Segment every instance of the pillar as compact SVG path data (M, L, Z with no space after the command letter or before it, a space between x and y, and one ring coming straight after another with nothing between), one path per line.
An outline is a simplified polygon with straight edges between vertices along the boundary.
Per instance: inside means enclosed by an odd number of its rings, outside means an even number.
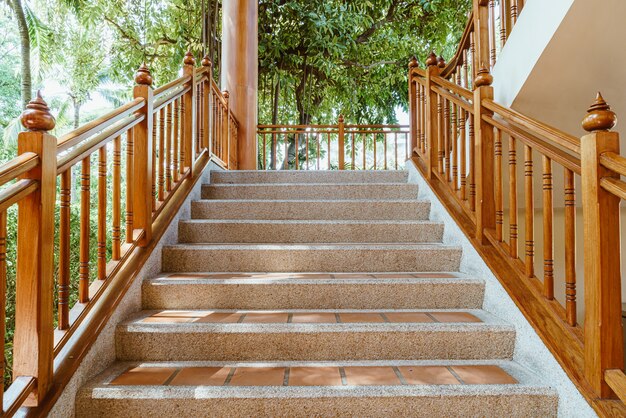
M221 89L229 91L231 110L239 123L238 138L238 153L239 169L246 170L257 170L257 102L258 80L258 2L254 0L228 0L223 3L222 48L221 75Z

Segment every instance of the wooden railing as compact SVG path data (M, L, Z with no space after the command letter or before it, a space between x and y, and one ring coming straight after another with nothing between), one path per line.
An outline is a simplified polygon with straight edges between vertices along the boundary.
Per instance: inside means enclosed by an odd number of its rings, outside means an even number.
M337 125L258 125L258 136L260 169L308 170L395 170L404 168L404 163L410 158L409 125L359 125L345 124L344 117L340 115Z
M433 53L428 58L425 69L420 69L415 58L409 64L409 95L412 145L414 161L432 187L581 392L595 409L603 416L625 415L626 381L624 374L620 256L620 199L626 199L626 183L619 178L626 175L626 159L620 155L618 133L610 131L616 123L615 115L599 94L582 125L590 134L580 139L495 103L489 66L496 61L489 59L493 36L492 2L475 1L470 23L451 66L447 66ZM578 276L584 287L584 301L577 298ZM581 236L576 226L580 212L584 229ZM467 48L475 50L467 61ZM584 250L577 247L577 242L584 242ZM485 64L478 72L477 61Z
M4 416L12 416L21 407L33 407L42 416L56 400L169 224L209 161L213 161L224 168L236 168L237 122L229 111L227 93L222 94L212 78L210 61L205 57L201 67L196 67L194 58L189 52L185 57L182 77L157 89L152 89L152 76L145 66L140 67L135 77L134 100L108 114L57 139L48 133L55 127L55 121L40 95L30 103L22 116L22 122L27 131L18 135L18 157L0 167L0 231L0 323L4 324L7 276L7 210L14 205L18 205L17 220L17 257L14 261L16 274L15 331L13 343L13 382L6 391L0 391ZM72 176L79 171L80 183L78 221L72 218ZM72 233L77 228L79 236L78 249L71 245ZM79 260L78 275L71 271L71 260ZM92 193L91 183L95 177L98 192ZM92 230L96 231L94 255ZM4 328L1 348L4 354Z

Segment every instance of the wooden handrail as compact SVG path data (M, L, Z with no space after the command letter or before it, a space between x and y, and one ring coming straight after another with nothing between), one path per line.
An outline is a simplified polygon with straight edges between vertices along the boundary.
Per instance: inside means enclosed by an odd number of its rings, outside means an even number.
M208 58L203 59L201 67L196 67L194 57L188 52L184 62L184 76L153 91L151 74L145 66L140 67L135 77L134 100L58 139L47 133L55 127L55 121L40 94L28 106L22 116L22 123L27 130L18 135L20 155L0 167L0 209L0 252L6 256L6 229L7 209L17 203L18 209L16 330L13 349L16 361L14 382L3 395L3 416L12 416L20 407L28 407L41 416L49 411L128 288L132 278L136 275L210 161L220 162L225 169L237 169L238 122L228 106L228 93L217 90ZM80 165L80 241L78 250L70 247L71 172ZM70 307L70 252L80 252L78 305ZM97 222L97 279L91 283L89 263L92 222ZM53 328L53 279L58 268L58 330ZM54 263L55 215L58 203L60 216L58 229L59 243L58 266ZM121 236L122 207L126 210L126 237ZM0 282L6 281L6 263L0 262ZM112 204L113 215L112 226L107 219L107 204ZM60 200L56 198L58 176L60 176ZM92 181L99 192L94 197L91 191ZM97 210L97 221L92 221L91 209ZM107 258L107 245L111 246L112 259ZM113 183L108 179L111 160ZM108 196L110 188L113 194L112 203ZM121 193L124 182L127 193ZM55 370L52 362L61 364Z
M581 392L601 416L626 415L626 404L613 399L624 397L625 391L621 293L620 201L626 199L626 182L619 177L626 175L626 158L620 154L619 135L614 131L616 116L599 94L582 125L590 134L579 138L494 102L491 71L497 59L498 46L497 27L500 31L499 48L504 45L523 5L520 0L511 0L509 9L503 1L498 15L495 1L475 0L473 10L455 55L447 65L433 53L427 58L425 70L418 69L415 58L409 64L409 99L413 160L435 192L468 236ZM576 265L583 261L585 300L579 300ZM580 237L577 226L577 204L582 207L584 231ZM556 227L556 204L562 205L564 228ZM565 292L557 295L556 279L563 279ZM579 324L578 307L584 307L584 330ZM535 234L536 217L541 217L541 236ZM535 252L539 244L543 249L542 255ZM577 247L577 241L584 244L584 251Z

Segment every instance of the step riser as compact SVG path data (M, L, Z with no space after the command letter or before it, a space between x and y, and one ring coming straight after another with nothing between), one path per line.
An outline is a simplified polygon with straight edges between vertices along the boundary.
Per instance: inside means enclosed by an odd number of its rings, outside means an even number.
M386 182L393 183L406 183L408 180L408 172L404 171L319 171L312 172L300 171L240 171L238 172L219 172L211 173L211 182L217 184L240 184L295 183L369 183L367 182L380 183Z
M484 285L478 282L429 283L425 281L421 283L325 284L179 284L145 283L143 287L143 299L144 309L150 310L165 309L278 309L282 310L293 309L475 309L482 308Z
M382 360L445 360L508 359L512 357L515 337L513 330L505 331L467 325L466 330L454 332L436 327L431 330L409 331L353 332L314 332L238 333L158 332L130 332L118 331L116 338L118 360L131 361L272 361L278 359L282 361Z
M431 396L343 397L330 397L264 398L257 399L241 398L228 398L198 399L190 392L187 397L170 399L131 397L119 399L101 399L82 396L77 400L77 416L86 418L143 417L173 417L177 416L194 417L290 417L297 418L342 416L353 417L447 417L451 416L524 418L531 417L556 417L558 399L554 396L534 394L478 395L443 396L435 392Z
M191 210L192 218L197 219L248 219L279 220L428 220L430 213L430 202L403 201L387 202L383 201L371 202L314 201L301 202L295 201L214 201L207 200L193 202Z
M163 251L163 272L238 272L247 271L262 272L266 271L277 272L357 272L372 271L383 272L416 271L428 272L441 271L458 271L462 251L454 249L408 250L396 249L392 250L366 249L279 249L275 250L262 248L250 250L234 249L210 249L179 247L165 247Z
M443 235L443 225L430 223L418 224L396 224L390 223L382 224L368 223L364 222L360 224L330 223L320 224L308 223L219 223L181 222L179 228L179 242L184 243L332 243L414 243L419 242L426 243L441 242Z
M221 186L205 185L202 189L202 199L277 199L282 200L329 199L344 200L367 199L395 199L402 200L417 199L418 194L416 185L410 184L391 184L378 185L359 184L347 185L343 184L321 185L309 185L305 184L293 185L245 185Z

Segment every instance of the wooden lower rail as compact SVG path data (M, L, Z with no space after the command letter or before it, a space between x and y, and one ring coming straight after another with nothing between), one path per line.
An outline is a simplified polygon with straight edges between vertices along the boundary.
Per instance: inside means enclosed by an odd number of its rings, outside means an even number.
M0 309L3 327L8 277L16 282L15 325L13 344L12 383L1 394L3 416L12 416L22 407L27 414L43 415L50 410L172 220L209 162L213 161L226 169L237 169L237 122L228 106L228 94L220 92L213 80L210 62L206 57L198 68L189 52L185 57L182 77L155 90L148 67L141 66L135 77L134 100L58 139L48 133L55 127L55 121L41 95L30 103L21 118L26 131L19 134L17 157L0 168L0 222ZM8 265L8 226L17 226L17 248ZM7 330L2 328L2 352ZM55 275L58 279L55 294Z

